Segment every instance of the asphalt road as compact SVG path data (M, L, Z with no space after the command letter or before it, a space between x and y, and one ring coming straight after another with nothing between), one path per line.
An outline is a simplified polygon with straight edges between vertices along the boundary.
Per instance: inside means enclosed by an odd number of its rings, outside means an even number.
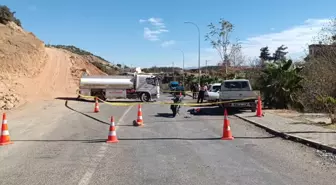
M222 133L223 117L222 112L212 108L204 108L205 112L213 115L192 116L187 111L191 107L183 107L180 115L175 118L170 117L169 105L143 105L144 127L135 127L131 125L137 114L137 107L118 107L100 104L100 113L93 113L93 103L86 102L70 101L65 105L65 100L56 100L32 106L8 114L8 123L11 138L15 144L0 147L0 183L5 185L14 184L26 185L45 184L97 185L106 184L141 184L146 185L157 184L212 184L291 185L314 185L318 184L331 185L336 181L336 165L317 155L315 150L300 144L275 137L252 125L230 115L231 129L235 137L234 141L223 141L219 139ZM117 132L119 143L115 144L105 144L108 132L110 115L116 116ZM161 98L165 100L170 99L166 95Z

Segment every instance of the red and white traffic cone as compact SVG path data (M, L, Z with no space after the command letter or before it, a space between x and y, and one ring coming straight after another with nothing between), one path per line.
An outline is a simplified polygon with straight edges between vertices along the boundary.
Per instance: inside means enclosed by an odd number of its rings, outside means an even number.
M223 135L221 139L224 140L232 140L235 138L232 135L230 126L230 122L228 118L227 110L225 108L224 113L224 118L223 131Z
M11 142L9 133L8 128L7 122L6 113L3 113L2 123L0 137L0 146L5 145L11 144L14 142Z
M137 125L141 126L144 125L143 120L142 112L141 105L140 103L138 106L137 121L136 120L137 124Z
M115 117L111 116L111 123L110 125L108 138L106 142L109 143L117 143L119 142L117 136L116 132L116 128L114 120L114 118Z
M99 112L99 106L98 99L96 96L95 101L95 103L94 112L97 113Z
M262 97L258 96L257 108L256 115L258 117L262 117L263 116L262 109L262 105L261 98Z

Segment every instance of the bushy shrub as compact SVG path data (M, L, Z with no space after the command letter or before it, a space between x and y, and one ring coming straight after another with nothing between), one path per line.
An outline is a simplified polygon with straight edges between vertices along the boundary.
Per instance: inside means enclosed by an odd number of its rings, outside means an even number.
M1 5L0 6L0 23L5 24L6 24L11 21L16 23L17 25L21 27L22 25L21 26L21 21L15 17L15 13L17 12L12 12L7 6Z
M299 75L303 68L297 66L293 64L292 60L280 60L282 61L271 62L266 64L265 68L262 70L262 74L259 80L261 85L261 89L260 90L263 96L263 100L265 105L270 108L275 108L280 109L292 107L299 107L299 102L295 99L294 94L302 88L300 83L303 78Z
M304 65L305 67L301 74L304 78L301 84L302 84L303 90L296 94L297 99L303 104L305 111L310 112L327 112L331 114L335 114L336 104L331 103L334 101L328 101L336 97L336 75L335 71L336 67L336 52L335 48L330 48L326 47L323 51L321 50L319 55L312 57L308 58Z

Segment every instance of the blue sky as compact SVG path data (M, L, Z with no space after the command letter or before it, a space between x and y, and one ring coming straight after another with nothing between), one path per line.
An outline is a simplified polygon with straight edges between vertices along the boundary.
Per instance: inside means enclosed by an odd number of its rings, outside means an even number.
M232 40L239 39L243 44L243 53L247 58L258 56L260 47L268 45L271 51L282 44L287 45L291 56L296 58L302 55L304 50L327 20L335 16L334 8L336 4L335 0L297 0L293 1L287 0L278 1L264 0L176 0L93 0L1 0L0 4L6 5L14 11L26 30L30 31L46 43L74 45L103 57L113 62L142 67L159 66L173 65L182 67L182 53L177 49L185 51L185 67L197 66L197 29L192 25L183 23L190 20L199 26L201 34L201 65L205 65L205 60L209 60L208 65L215 64L219 61L218 55L208 42L204 40L205 33L209 31L207 25L211 22L217 23L221 17L228 20L235 25L235 29L231 36Z

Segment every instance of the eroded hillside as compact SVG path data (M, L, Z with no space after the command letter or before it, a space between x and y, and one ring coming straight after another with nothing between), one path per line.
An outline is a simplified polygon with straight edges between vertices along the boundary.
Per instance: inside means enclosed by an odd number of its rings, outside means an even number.
M11 109L20 105L26 102L30 102L38 100L50 99L62 96L74 96L78 87L79 79L84 71L90 75L107 75L91 63L87 56L78 55L63 49L53 48L46 48L43 42L36 37L33 33L27 32L11 21L6 25L0 23L0 109Z

